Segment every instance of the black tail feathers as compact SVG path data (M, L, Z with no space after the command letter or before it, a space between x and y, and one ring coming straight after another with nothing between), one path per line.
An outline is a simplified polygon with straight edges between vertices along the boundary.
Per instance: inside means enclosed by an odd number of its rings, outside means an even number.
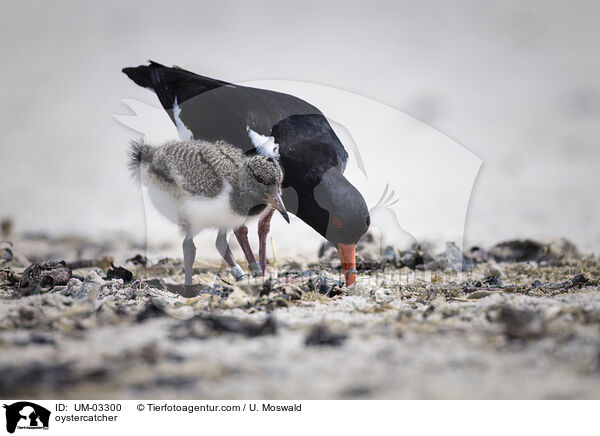
M227 82L198 75L179 67L168 67L150 60L148 65L142 65L135 67L122 68L122 72L138 85L142 87L154 90L162 105L167 111L172 110L176 98L179 105L190 99L210 90L224 86L234 86Z
M137 67L131 67L123 68L122 71L125 74L133 81L138 85L145 88L149 88L153 89L158 81L156 76L158 71L163 68L168 68L160 64L153 61L149 61L149 65L141 65Z

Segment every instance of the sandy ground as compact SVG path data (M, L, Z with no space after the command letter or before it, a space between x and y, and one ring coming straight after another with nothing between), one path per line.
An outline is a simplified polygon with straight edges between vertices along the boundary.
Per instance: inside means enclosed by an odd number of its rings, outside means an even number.
M77 238L53 239L34 234L0 244L0 393L1 397L64 398L342 399L359 398L600 398L600 260L579 254L566 240L545 245L523 240L486 249L471 249L462 256L465 272L458 274L454 247L434 257L424 249L389 250L377 261L367 241L360 246L359 281L349 289L339 287L340 273L330 249L323 249L321 264L302 265L282 260L270 266L271 279L252 279L235 284L218 263L196 263L194 297L187 298L172 292L183 279L181 259L126 260L144 250L124 237L98 242ZM48 259L64 259L66 263L38 263ZM127 270L110 267L111 260Z

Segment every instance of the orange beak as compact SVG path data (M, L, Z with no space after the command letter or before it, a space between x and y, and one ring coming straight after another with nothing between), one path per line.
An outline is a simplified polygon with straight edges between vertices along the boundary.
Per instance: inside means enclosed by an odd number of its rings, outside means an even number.
M338 253L340 258L343 271L344 271L346 286L351 286L356 280L356 256L355 254L356 244L344 244L338 243Z

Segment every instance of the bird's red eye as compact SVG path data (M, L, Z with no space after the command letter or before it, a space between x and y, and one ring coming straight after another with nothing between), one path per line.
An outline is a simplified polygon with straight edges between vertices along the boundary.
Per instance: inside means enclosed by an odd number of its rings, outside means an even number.
M333 226L337 228L337 229L341 229L342 228L342 224L340 220L336 217L333 217L332 222Z

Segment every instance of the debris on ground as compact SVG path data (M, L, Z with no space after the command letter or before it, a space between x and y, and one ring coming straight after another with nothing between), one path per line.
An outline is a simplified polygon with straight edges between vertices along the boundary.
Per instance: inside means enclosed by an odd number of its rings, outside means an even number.
M338 346L342 345L347 338L346 334L332 332L327 326L323 325L314 326L305 340L305 345L310 346Z
M133 278L133 273L125 268L117 266L111 263L111 268L107 271L106 275L108 280L117 279L122 279L126 283L130 283Z
M536 339L542 337L545 332L545 325L541 314L537 311L526 309L519 309L506 305L500 307L500 320L505 326L504 331L507 337L511 339L523 339L521 340Z
M137 265L146 266L148 261L147 257L140 254L138 254L126 260L126 262L130 262L135 265Z
M598 398L600 358L600 259L581 253L566 239L544 243L531 240L513 240L490 247L461 247L451 242L438 251L426 243L415 243L408 247L379 247L371 234L358 244L357 283L346 289L335 247L323 244L319 261L279 260L276 269L271 265L266 276L234 282L218 262L196 262L193 286L183 286L183 264L181 258L157 258L143 254L143 244L121 238L101 240L33 234L0 243L0 393L6 397L117 398L291 398Z
M25 296L50 291L56 286L66 285L72 277L72 271L64 261L44 261L46 262L34 263L25 269L22 274L18 291L20 295Z

